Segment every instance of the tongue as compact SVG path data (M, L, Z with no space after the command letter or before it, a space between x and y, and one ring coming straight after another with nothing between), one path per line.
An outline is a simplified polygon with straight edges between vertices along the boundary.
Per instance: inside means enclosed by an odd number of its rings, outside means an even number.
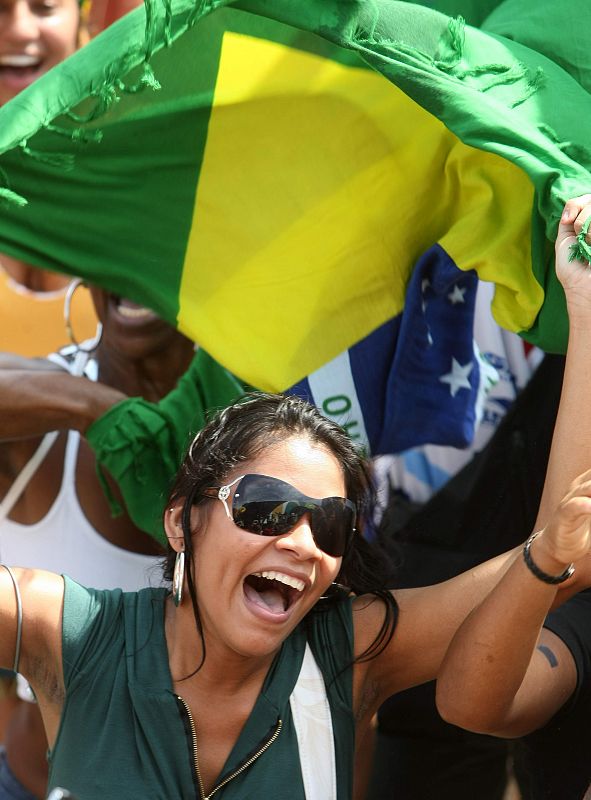
M2 75L14 78L25 78L35 74L38 69L38 65L22 67L12 66L7 65L0 68Z
M245 593L249 600L260 606L276 613L283 612L285 609L284 599L280 591L274 588L270 588L260 591L255 589L246 582L244 588Z

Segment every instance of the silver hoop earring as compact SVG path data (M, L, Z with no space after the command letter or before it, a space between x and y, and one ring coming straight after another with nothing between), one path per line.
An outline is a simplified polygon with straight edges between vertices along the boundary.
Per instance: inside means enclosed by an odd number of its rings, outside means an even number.
M177 608L182 602L185 568L185 551L179 551L176 556L173 574L173 581L172 592L173 602Z
M103 329L102 323L98 321L95 337L82 345L77 340L74 334L71 321L71 309L72 299L79 286L85 285L81 278L75 278L68 286L65 297L64 304L64 320L67 333L71 343L80 351L89 353L94 351L100 343L102 337Z

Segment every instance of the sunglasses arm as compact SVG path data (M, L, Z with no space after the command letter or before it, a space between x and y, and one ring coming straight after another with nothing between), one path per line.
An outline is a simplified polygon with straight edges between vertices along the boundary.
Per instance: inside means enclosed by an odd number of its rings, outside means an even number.
M228 519L233 519L228 505L227 500L230 495L230 488L240 481L245 476L241 475L230 483L219 487L212 487L205 489L203 493L204 495L213 499L219 499L223 504Z
M218 499L222 501L228 519L232 518L227 501L230 494L230 485L220 486L217 496Z

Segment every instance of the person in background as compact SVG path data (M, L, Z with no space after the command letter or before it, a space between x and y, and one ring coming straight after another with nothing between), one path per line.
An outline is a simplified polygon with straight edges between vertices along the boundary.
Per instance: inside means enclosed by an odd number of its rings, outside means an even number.
M377 537L393 561L392 586L416 587L447 579L518 544L535 519L539 503L562 376L562 357L548 357L542 365L542 352L529 346L518 335L501 329L492 316L493 285L479 282L474 315L474 341L483 358L499 373L479 408L480 422L471 445L465 449L428 445L394 456L376 458L377 481L383 498ZM483 800L501 800L508 784L508 742L474 734L445 723L436 711L434 682L396 694L378 712L376 729L368 739L365 763L370 764L368 781L358 787L357 800L431 800L435 792L440 800L471 800L475 793Z
M0 106L8 102L31 83L76 50L80 42L81 31L79 6L76 0L3 0L0 6ZM67 278L45 270L40 270L0 253L0 351L8 351L27 356L40 356L61 346L65 338L63 311L66 288L69 282ZM96 319L90 295L85 291L79 292L72 316L75 333L81 340L90 338L96 327ZM14 682L8 673L0 677L2 689L0 704L0 742L4 740L5 727L15 708Z
M557 243L557 273L565 289L569 319L569 338L563 388L555 426L544 491L534 531L525 546L521 580L516 571L508 571L459 628L449 648L437 681L437 705L443 717L468 729L504 737L526 737L527 797L581 800L591 778L588 762L589 671L591 646L589 631L589 593L585 591L548 616L559 586L571 575L570 556L591 539L591 480L589 440L591 421L587 412L587 398L591 385L591 368L588 357L591 333L589 265L576 261L568 262L573 222L577 233L591 210L591 194L567 203L561 219ZM534 547L550 530L560 552L554 547Z
M78 48L81 34L80 9L77 0L3 0L0 6L0 105L4 105L43 74L73 53ZM0 254L0 351L9 351L28 356L41 356L58 348L64 341L63 307L65 291L70 281L67 277L33 267L4 254ZM72 315L78 340L90 338L96 326L96 319L89 294L80 292Z
M0 358L0 393L3 407L0 458L0 554L3 561L16 561L31 566L50 568L73 575L87 585L136 589L149 584L153 577L153 568L162 551L157 542L136 527L125 514L113 520L96 472L93 454L76 431L68 431L73 419L63 420L62 432L55 432L57 417L51 410L42 411L42 388L38 383L35 390L37 407L33 415L27 407L27 381L21 379L25 373L40 378L56 377L50 396L54 405L60 402L59 377L71 378L80 389L78 397L72 392L68 399L80 407L85 391L96 410L103 403L117 402L130 394L156 401L171 391L194 358L194 344L150 311L104 291L91 290L101 327L97 341L66 347L46 360L33 361L7 353ZM46 740L36 704L23 700L8 724L4 752L0 761L0 798L45 798L47 777Z

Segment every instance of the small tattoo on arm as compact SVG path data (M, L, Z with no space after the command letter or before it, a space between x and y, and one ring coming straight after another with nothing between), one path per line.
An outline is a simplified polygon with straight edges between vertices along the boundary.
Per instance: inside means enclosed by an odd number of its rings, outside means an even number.
M556 656L552 650L548 646L544 645L538 645L537 648L547 659L551 667L554 668L558 666L558 660Z

